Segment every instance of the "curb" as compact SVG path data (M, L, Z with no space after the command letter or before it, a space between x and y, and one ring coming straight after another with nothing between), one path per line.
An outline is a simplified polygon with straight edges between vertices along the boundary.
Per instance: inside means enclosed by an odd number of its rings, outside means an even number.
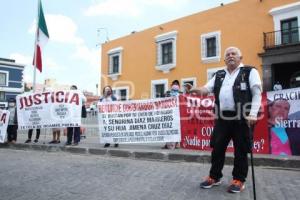
M4 149L3 148L19 150L33 150L51 152L64 152L76 154L95 155L116 157L137 159L142 160L151 160L173 162L184 162L205 163L209 164L211 159L210 152L195 152L186 150L185 152L175 152L171 150L155 151L156 150L127 149L120 149L98 148L92 148L76 146L66 146L31 144L23 144L19 143L17 144L0 144L0 148ZM254 165L257 166L273 167L286 168L293 168L300 169L300 156L283 157L271 155L263 155L259 154L254 156ZM232 153L227 153L225 163L227 165L233 165L234 158ZM249 163L250 166L250 159L248 159Z

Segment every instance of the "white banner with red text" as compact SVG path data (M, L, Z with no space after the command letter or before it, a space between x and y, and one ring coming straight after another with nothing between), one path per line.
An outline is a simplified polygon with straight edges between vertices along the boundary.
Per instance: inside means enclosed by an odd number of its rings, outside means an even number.
M33 129L48 128L76 127L81 125L81 110L82 108L81 91L71 90L69 91L51 91L47 92L27 93L22 94L17 96L16 100L17 102L18 124L18 128L21 130Z
M0 143L4 143L7 133L7 130L9 118L9 113L10 115L9 111L5 110L0 110Z
M171 98L140 100L136 100L123 102L118 101L114 102L98 102L98 119L99 125L100 143L145 143L168 142L179 142L181 138L179 103L178 97L169 97Z

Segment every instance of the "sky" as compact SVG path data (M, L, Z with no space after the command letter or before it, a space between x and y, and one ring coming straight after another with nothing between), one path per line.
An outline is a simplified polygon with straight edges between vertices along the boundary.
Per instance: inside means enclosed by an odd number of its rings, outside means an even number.
M37 83L44 83L44 80L49 78L56 79L58 84L77 85L80 90L85 90L96 93L96 86L100 81L101 51L101 44L107 40L111 40L128 35L133 31L141 31L148 28L205 10L218 6L222 3L227 4L235 0L42 0L43 9L50 38L43 50L43 69L42 73L36 72ZM1 5L0 10L0 58L6 58L15 59L17 63L25 65L24 76L24 82L33 82L33 68L32 64L34 48L38 0L0 0Z

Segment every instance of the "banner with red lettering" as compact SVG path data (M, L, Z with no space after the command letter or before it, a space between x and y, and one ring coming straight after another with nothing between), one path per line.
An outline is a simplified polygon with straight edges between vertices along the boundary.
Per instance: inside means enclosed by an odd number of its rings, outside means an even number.
M268 104L268 115L269 113L268 122L268 128L270 139L270 153L276 155L300 155L300 88L289 89L269 92L267 92Z
M83 94L79 91L73 90L68 91L58 91L31 93L25 93L17 96L16 100L17 102L18 124L18 128L21 130L33 129L48 128L76 127L81 125L81 116L82 102Z
M179 106L178 97L172 97L168 98L155 99L143 100L124 101L106 102L98 102L98 117L99 125L100 143L142 143L165 142L180 142L181 136Z
M9 118L9 114L10 114L8 110L0 110L0 143L4 143L4 142L6 138L7 133L7 129Z
M180 99L181 130L182 135L181 144L182 148L198 150L211 150L210 145L210 137L213 131L214 125L215 116L213 111L214 107L214 96L196 97L198 96L182 96L181 94ZM254 143L253 145L255 153L269 153L269 142L267 132L267 116L263 115L255 127L254 134ZM228 151L233 151L233 145L232 140L228 146ZM264 111L266 104L264 102L263 107ZM263 103L265 99L265 95L263 95Z

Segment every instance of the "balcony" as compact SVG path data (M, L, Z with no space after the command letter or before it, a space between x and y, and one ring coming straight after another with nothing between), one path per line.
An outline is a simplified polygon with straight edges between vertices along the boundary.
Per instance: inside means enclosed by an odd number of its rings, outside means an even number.
M298 45L300 44L299 36L300 30L299 32L300 27L294 27L296 28L282 30L271 32L263 33L264 35L264 48L265 50L283 47L289 46Z

